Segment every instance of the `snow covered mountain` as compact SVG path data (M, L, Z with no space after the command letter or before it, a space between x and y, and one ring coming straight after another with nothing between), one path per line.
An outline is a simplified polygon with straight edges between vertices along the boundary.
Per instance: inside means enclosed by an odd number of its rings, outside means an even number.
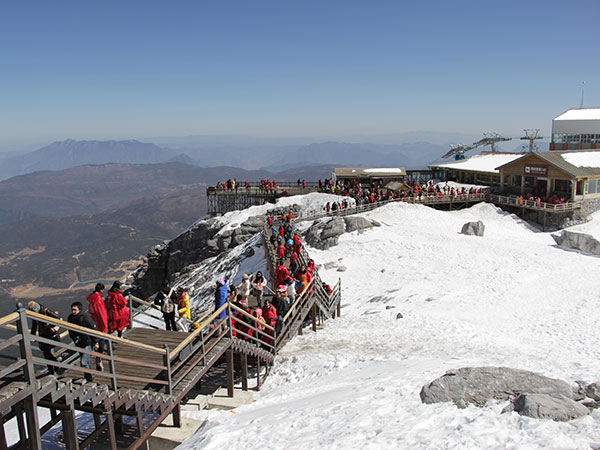
M395 203L364 214L382 224L378 228L341 235L338 245L324 251L308 248L326 282L341 277L343 297L341 318L327 322L323 330L294 338L281 352L265 385L253 404L231 411L184 412L206 421L194 437L179 447L183 449L259 448L272 449L287 447L298 449L329 448L600 448L600 409L586 416L564 423L529 418L513 413L500 414L507 402L491 401L482 408L471 406L461 410L451 403L426 405L418 398L421 387L451 369L473 366L501 366L530 370L575 384L577 380L591 382L600 380L600 333L597 326L600 284L600 258L557 247L549 233L541 233L521 220L485 203L461 211L441 212L424 206ZM221 263L196 279L209 287L223 272L238 277L261 266L260 253L246 250L254 245L251 240L230 250L238 265ZM238 227L251 216L264 213L267 205L224 215L220 234ZM285 199L286 204L302 202L305 208L319 209L327 200L319 194ZM485 223L484 238L459 234L463 223L478 219ZM583 231L600 237L600 227L597 220L581 226ZM208 270L198 266L180 278L180 283L191 282L194 271Z

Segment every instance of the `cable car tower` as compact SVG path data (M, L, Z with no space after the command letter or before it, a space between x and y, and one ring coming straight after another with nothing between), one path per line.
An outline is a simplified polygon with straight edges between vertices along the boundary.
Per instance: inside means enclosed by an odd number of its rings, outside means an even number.
M513 138L508 137L504 137L497 133L492 133L488 133L484 133L484 138L472 144L475 147L491 145L491 152L494 153L496 152L496 144L499 142L509 141Z
M539 150L539 146L535 142L535 140L543 139L543 136L538 135L540 129L524 129L525 135L526 136L520 137L520 140L529 140L528 151L531 153ZM528 148L524 145L524 149Z

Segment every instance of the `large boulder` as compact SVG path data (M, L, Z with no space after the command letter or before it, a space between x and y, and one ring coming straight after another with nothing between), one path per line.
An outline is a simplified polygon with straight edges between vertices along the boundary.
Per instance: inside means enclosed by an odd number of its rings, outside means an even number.
M480 236L481 238L484 234L485 226L482 221L477 221L475 222L469 222L464 224L461 230L461 233L467 235Z
M522 393L540 393L554 395L561 395L572 399L573 393L571 386L564 381L547 377L533 372L503 367L475 367L471 368L462 368L448 371L441 377L424 386L419 394L423 403L454 402L458 407L463 408L470 404L481 406L491 399L507 400L515 397Z
M556 243L560 246L578 250L595 255L600 255L600 242L590 235L582 233L578 233L566 230L562 230L561 234L553 234L552 236Z
M316 220L306 232L304 237L307 244L311 246L322 250L326 250L333 246L337 245L339 236L346 232L358 231L377 226L381 226L378 222L361 217L350 216L342 218L340 217L331 218L327 220Z
M505 412L513 410L524 416L543 419L550 419L556 421L567 421L590 414L590 409L568 397L561 395L553 395L534 393L526 393L520 395L513 400L511 405L502 411Z
M323 240L335 237L337 238L345 232L345 221L341 218L333 218L325 223L322 229L321 236L320 236Z
M367 229L376 226L380 226L379 223L360 216L348 216L344 218L346 232L350 232Z

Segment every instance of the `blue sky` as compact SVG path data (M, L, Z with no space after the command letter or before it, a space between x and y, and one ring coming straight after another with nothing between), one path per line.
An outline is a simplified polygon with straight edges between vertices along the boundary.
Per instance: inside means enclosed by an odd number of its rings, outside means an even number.
M205 2L107 1L4 2L0 7L0 54L1 60L0 145L67 139L112 139L203 134L241 134L266 137L301 136L326 137L396 133L415 130L518 133L524 128L539 128L549 134L552 118L572 107L579 107L582 80L586 81L585 106L600 106L599 1L350 1L252 1Z

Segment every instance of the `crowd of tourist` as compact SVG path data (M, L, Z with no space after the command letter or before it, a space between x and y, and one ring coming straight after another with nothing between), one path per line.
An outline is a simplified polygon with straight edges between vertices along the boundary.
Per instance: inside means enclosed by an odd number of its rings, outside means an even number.
M300 257L303 245L292 224L294 214L290 212L282 216L278 227L272 217L267 217L266 223L270 230L269 242L276 256L274 283L270 288L265 276L260 271L255 274L242 274L242 282L237 284L228 283L227 278L219 278L216 283L215 292L215 311L219 310L227 301L238 307L231 312L235 336L241 339L250 339L257 333L253 328L263 331L258 338L268 345L272 345L272 333L270 328L264 328L265 323L279 333L283 327L285 317L294 305L297 299L309 288L311 293L314 288L311 284L315 276L315 264L313 260ZM226 317L225 308L216 319L220 320ZM331 293L331 286L324 284L323 287L327 293ZM305 266L300 261L306 261Z

